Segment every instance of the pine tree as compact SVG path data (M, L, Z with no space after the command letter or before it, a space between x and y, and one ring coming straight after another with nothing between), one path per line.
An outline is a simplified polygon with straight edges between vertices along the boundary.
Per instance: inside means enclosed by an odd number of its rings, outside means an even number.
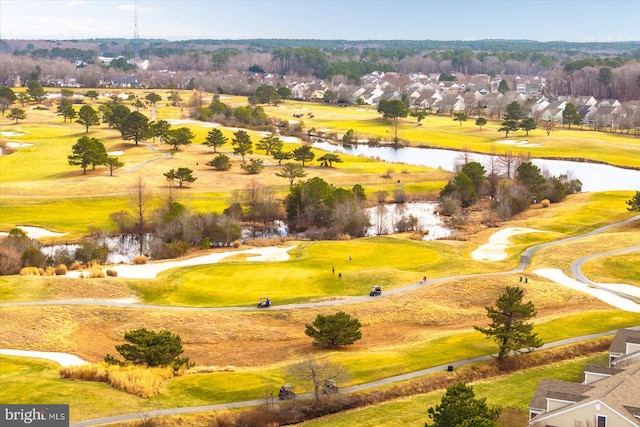
M478 331L495 340L499 345L498 360L504 360L512 353L528 352L540 347L544 344L533 330L533 324L526 321L538 314L531 300L524 304L523 299L524 291L518 287L511 287L507 286L505 292L496 300L496 307L486 307L487 315L491 321L487 328L473 326Z

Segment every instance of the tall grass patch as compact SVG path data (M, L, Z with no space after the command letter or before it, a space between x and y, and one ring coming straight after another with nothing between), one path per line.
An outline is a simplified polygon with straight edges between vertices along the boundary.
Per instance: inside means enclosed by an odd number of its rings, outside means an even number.
M159 392L164 382L174 376L174 370L170 367L166 367L162 368L158 367L151 368L132 365L122 366L102 364L83 365L68 367L64 367L60 369L60 376L66 379L99 382L104 382L119 390L145 398L155 395Z

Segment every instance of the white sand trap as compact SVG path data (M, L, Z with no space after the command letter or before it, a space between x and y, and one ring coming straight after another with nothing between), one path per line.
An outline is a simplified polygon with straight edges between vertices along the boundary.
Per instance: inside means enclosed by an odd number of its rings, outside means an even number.
M21 136L25 135L24 133L9 131L2 131L0 134L3 136L10 137Z
M33 146L35 144L27 143L9 142L7 142L6 145L10 148L17 148Z
M299 138L294 136L288 136L281 138L281 140L286 143L297 143L299 142Z
M200 126L202 127L213 128L219 127L220 125L219 123L215 123L199 121L195 120L181 120L176 119L172 120L167 120L167 122L173 125L183 125L188 124Z
M640 312L640 305L628 299L622 297L604 289L598 289L578 281L568 276L561 269L539 269L532 272L571 289L586 293L610 305L622 310L632 312ZM615 292L635 296L633 295L625 291L616 284ZM638 296L637 287L634 295ZM598 284L598 286L604 286L604 284Z
M88 362L75 355L66 353L56 352L28 351L24 350L0 349L0 355L14 356L47 359L53 361L64 367L88 364Z
M287 247L269 247L259 248L237 251L228 251L215 253L183 260L150 263L141 265L118 265L109 267L110 270L116 270L119 278L139 278L146 279L155 278L160 272L174 268L190 266L211 264L216 263L225 258L236 255L250 254L255 256L246 258L249 261L285 261L289 259L288 251L297 246L289 246ZM75 271L66 273L70 277L80 277L82 271Z
M531 147L537 147L541 145L539 144L533 144L526 140L516 141L518 140L501 140L503 141L498 141L499 144L508 145L513 145Z
M60 237L65 235L68 233L59 233L50 231L39 227L27 226L19 226L15 227L22 230L26 233L29 238L37 239L43 237ZM6 236L9 234L6 232L1 232L0 235L2 236Z
M541 230L518 227L513 227L501 230L493 234L489 239L489 243L480 246L471 253L472 259L480 261L499 261L507 258L508 256L506 249L513 244L509 240L510 236L535 232L544 232Z
M113 151L106 153L111 156L115 156L124 154L124 151L118 150L120 151Z

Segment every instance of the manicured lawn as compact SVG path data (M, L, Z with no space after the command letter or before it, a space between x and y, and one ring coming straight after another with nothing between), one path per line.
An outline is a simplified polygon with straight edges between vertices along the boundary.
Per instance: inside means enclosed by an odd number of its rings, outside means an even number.
M241 306L252 305L260 296L269 295L276 305L307 301L323 297L367 295L372 285L376 284L388 289L418 282L423 276L436 277L445 273L454 274L463 272L455 267L455 259L462 261L465 252L461 248L434 242L419 242L388 237L374 237L347 241L324 241L309 243L300 243L297 248L291 251L292 260L274 263L246 262L243 258L232 257L225 259L223 263L176 269L162 274L158 280L136 282L135 289L143 295L148 303L159 304L199 306ZM489 265L466 260L463 274L494 271L506 265Z

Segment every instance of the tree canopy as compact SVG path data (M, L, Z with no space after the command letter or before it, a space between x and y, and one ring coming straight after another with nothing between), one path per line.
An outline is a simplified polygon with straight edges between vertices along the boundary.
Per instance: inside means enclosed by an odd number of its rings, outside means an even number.
M179 357L183 352L181 337L166 330L156 331L149 330L145 328L132 330L125 333L124 338L128 343L115 346L116 351L123 357L125 361L138 365L145 365L149 367L155 367L159 366L163 367L170 366L176 369L183 367L187 367L191 365L188 357ZM123 363L114 357L107 355L104 359L109 363Z
M220 147L228 142L228 138L224 136L221 130L215 128L208 132L207 136L203 144L214 148L214 152L217 152L217 147Z
M640 211L640 191L636 191L635 195L629 200L625 202L629 207L626 209L629 211Z
M87 134L90 126L96 126L100 124L100 119L98 114L96 110L94 110L90 105L85 105L80 108L76 122L84 126L85 126L85 131Z
M528 352L540 347L544 344L533 330L533 323L527 321L537 314L536 310L532 302L523 302L524 291L520 288L507 286L504 293L499 296L496 302L496 307L485 307L490 323L486 328L474 326L476 330L493 339L498 345L498 360L504 360L512 353Z
M361 325L359 320L350 316L350 315L341 311L333 315L325 315L319 314L312 324L307 324L305 330L305 334L314 339L313 345L329 348L335 348L353 344L363 336L360 331Z
M72 166L76 165L83 168L83 173L86 174L86 171L89 165L92 165L95 170L95 165L106 164L108 157L103 143L99 140L95 138L91 138L87 136L82 136L72 147L72 154L68 156L68 164Z
M496 421L500 414L501 410L488 408L485 398L476 399L472 386L468 386L463 382L459 382L452 386L448 387L439 404L428 409L428 415L432 423L425 423L425 427L458 427L462 426L475 427L497 427Z

